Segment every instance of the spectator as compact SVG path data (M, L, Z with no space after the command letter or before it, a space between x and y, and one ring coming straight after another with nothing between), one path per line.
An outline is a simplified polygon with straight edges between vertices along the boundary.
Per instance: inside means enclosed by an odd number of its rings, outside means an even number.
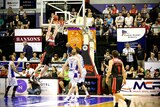
M122 28L123 26L124 21L124 17L123 17L121 12L119 12L119 16L116 17L115 22L117 28Z
M16 52L13 52L12 54L15 58L15 60L19 60L18 59Z
M67 51L67 56L70 57L71 56L71 52L73 48L70 46L69 42L66 43Z
M141 10L141 14L143 18L145 18L147 13L149 13L148 4L147 6L146 2Z
M23 6L20 6L19 11L19 15L21 20L22 18L24 13L27 13L23 10Z
M27 59L22 52L21 54L20 52L20 56L17 61L22 62L28 61L27 60Z
M89 14L87 18L87 24L86 25L90 27L94 26L94 18L92 14Z
M138 11L136 8L136 5L134 4L132 4L132 6L129 12L131 15L131 17L132 15L134 19L136 15L137 15Z
M129 43L127 43L126 42L125 47L122 52L123 52L123 55L126 56L126 61L127 65L130 65L128 66L133 67L133 63L134 61L133 54L134 56L135 52L133 48L131 48Z
M52 62L59 62L60 60L58 54L54 54L54 56L52 58Z
M23 41L24 48L23 49L23 53L27 58L27 60L30 60L31 56L32 58L33 51L32 47L27 44L27 41Z
M18 25L20 22L21 24L19 17L19 15L16 15L15 19L13 20L13 24L15 27L16 29Z
M14 13L11 7L9 7L7 11L7 23L13 22L13 17Z
M51 77L52 75L51 76L51 72L52 71L48 70L44 73L43 77Z
M143 17L142 19L141 13L138 13L135 18L134 25L136 27L142 26L141 25L143 21Z
M96 33L96 36L100 36L101 34L101 32L103 21L100 17L101 16L97 16L95 20Z
M88 9L88 11L87 16L91 16L93 14L91 10L92 9Z
M138 27L145 28L146 32L145 31L146 36L148 34L150 29L148 25L146 25L145 21L142 21L142 22L141 26Z
M104 16L105 16L111 13L111 11L110 7L106 7L103 11L104 12L102 12Z
M22 29L28 29L29 28L30 22L27 17L27 15L28 14L24 13L21 21L22 23Z
M147 26L151 27L151 26L153 22L153 21L150 17L149 13L147 13L145 19L144 17L144 21L145 21Z
M144 62L146 58L146 53L144 49L142 48L141 44L138 44L137 46L137 50L136 48L135 53L138 65L142 67L143 69L144 67Z
M147 69L145 74L145 78L152 78L151 73L150 75L150 71L151 70Z
M160 24L160 13L158 13L158 16L156 20L158 21L158 24Z
M126 72L129 72L130 71L130 67L131 66L127 65L125 67Z
M159 69L155 69L154 72L154 78L160 78L160 76Z
M9 65L5 65L1 67L3 68L0 69L0 77L7 77L8 71L7 69L4 69L9 67L7 66ZM5 66L6 66L7 67L5 67Z
M105 36L106 38L106 43L108 43L109 34L109 30L110 26L108 25L106 20L104 20L104 23L102 25L102 36Z
M119 12L119 11L116 6L117 5L112 5L111 14L112 17L115 18Z
M150 56L147 61L150 62L156 62L157 60L157 58L155 58L155 54L152 52L150 52Z
M160 23L159 25L157 20L154 22L156 23L151 26L151 30L154 36L158 36L160 33Z
M72 16L73 14L73 18L77 16L77 13L75 8L72 8L71 13Z
M139 66L138 65L137 76L139 78L144 78L145 76L144 69Z
M2 61L7 61L6 56L2 56Z
M2 54L3 52L1 48L0 50L0 60L2 60L2 56L4 56Z
M127 11L125 6L122 6L121 11L123 16L126 17L128 12L129 11Z
M39 62L41 60L37 57L37 53L35 52L34 51L33 56L34 57L30 58L30 61Z
M152 51L155 55L156 58L158 58L158 50L159 52L157 45L153 44Z
M105 17L106 20L108 25L113 26L114 21L110 14L108 14L106 19Z
M62 89L62 94L66 94L68 90L65 89L70 89L65 87L69 87L69 85L70 79L68 73L69 75L69 67L67 66L64 71L64 75L61 75L61 73L57 76L61 78L62 77L64 78L60 79L59 84Z
M13 22L10 22L8 26L8 36L13 36L15 27L14 28Z
M57 78L59 73L56 67L54 65L52 68L51 77L53 78Z
M54 18L55 13L54 15L54 13L51 13L51 15L49 19L48 18L48 23L50 23L52 18Z
M23 68L21 73L22 77L28 77L26 76L27 74L25 68L24 70Z
M63 57L62 57L61 61L65 61L64 62L66 61L68 56L67 57L67 53L63 53Z
M160 50L158 53L158 61L160 61Z
M134 67L131 67L129 71L125 73L127 73L127 78L133 78L135 70L134 71Z
M26 65L26 71L25 69L26 73L26 76L29 77L33 74L31 73L34 73L34 69L30 67L30 63L27 62Z
M1 30L4 24L4 20L0 14L0 30Z
M131 14L129 13L127 13L127 17L125 17L125 26L123 27L132 27L133 23L133 17L129 15Z

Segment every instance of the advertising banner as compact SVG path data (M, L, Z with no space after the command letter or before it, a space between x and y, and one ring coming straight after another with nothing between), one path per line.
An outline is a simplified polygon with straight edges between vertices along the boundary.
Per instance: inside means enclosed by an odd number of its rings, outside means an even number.
M15 52L22 52L23 50L24 45L23 47L23 41L27 41L28 45L30 45L33 49L34 52L42 52L42 30L40 29L15 29Z
M121 91L122 94L127 95L145 95L158 94L156 93L160 92L160 79L154 79L142 80L144 79L140 80L131 80L127 79L126 85L123 85Z
M136 48L136 47L138 43L141 44L143 49L145 49L145 28L118 28L117 31L117 47L119 52L122 52L123 48L125 48L125 43L130 43L130 44L132 48Z
M7 10L10 6L12 9L18 9L20 5L20 0L5 0L5 6Z

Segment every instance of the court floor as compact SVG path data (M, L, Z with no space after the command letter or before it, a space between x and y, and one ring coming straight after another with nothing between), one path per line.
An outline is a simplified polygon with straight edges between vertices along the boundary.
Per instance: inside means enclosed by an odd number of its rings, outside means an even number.
M38 96L33 95L31 96L26 95L26 96L19 95L15 98L14 99L10 98L10 96L6 99L3 98L3 95L0 95L0 107L113 107L113 102L114 98L111 96L91 96L89 99L85 100L84 101L84 96L80 96L80 97L78 100L78 102L66 102L62 100L67 96L60 96L62 95L54 96L46 96L42 95ZM131 99L131 106L129 107L160 107L160 97L153 96L125 96L130 99ZM119 103L119 107L127 107L125 103L125 102L120 100Z

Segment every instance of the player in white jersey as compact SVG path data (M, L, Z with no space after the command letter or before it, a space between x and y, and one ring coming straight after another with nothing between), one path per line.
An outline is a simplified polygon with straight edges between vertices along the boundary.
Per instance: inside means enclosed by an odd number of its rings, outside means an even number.
M81 79L82 70L79 58L78 59L76 55L76 51L74 48L72 51L72 56L68 58L64 65L63 64L62 71L62 76L64 74L64 70L67 65L69 65L69 75L71 86L70 91L69 89L68 96L63 100L68 101L69 101L70 97L71 99L71 94L75 92L76 91L77 83L79 79L80 77ZM74 96L76 102L77 99L76 96L75 98ZM72 97L73 99L73 96Z
M4 97L7 98L9 89L13 86L13 89L12 98L16 97L15 96L15 92L18 86L18 84L16 78L15 73L19 74L21 76L23 75L21 74L16 70L14 62L15 58L12 54L11 57L10 55L11 61L9 63L9 67L7 66L5 66L5 69L8 69L8 76L7 74L8 80L8 85L6 89L6 91Z
M84 62L83 58L80 54L80 50L77 46L75 49L76 49L76 53L77 53L76 55L79 59L81 64L82 70L82 75L80 79L79 77L78 86L76 92L77 96L78 94L78 87L83 87L81 88L85 91L86 95L85 99L90 97L90 96L86 87L85 86L84 81L85 83L85 78L87 73L86 69L84 67Z

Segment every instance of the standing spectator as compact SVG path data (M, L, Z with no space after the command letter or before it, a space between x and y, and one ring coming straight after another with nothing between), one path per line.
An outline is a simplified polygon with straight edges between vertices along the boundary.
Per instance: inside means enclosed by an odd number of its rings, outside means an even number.
M126 56L126 61L127 65L130 65L128 66L133 67L134 57L133 56L135 53L134 49L130 47L130 45L131 44L127 43L126 42L125 47L123 50L123 55Z
M26 70L25 70L26 72L26 76L29 77L31 76L34 71L34 69L30 67L30 63L27 62L26 65Z
M108 25L106 20L104 20L104 23L102 25L102 36L105 36L106 38L106 43L108 43L109 33L109 25Z
M28 61L26 57L25 57L23 53L20 53L20 56L17 61L22 62Z
M24 13L27 13L23 10L23 6L20 6L19 11L19 15L21 20L22 18Z
M157 20L154 22L156 23L151 26L151 30L154 36L158 36L160 32L160 25Z
M155 54L152 52L150 52L150 56L147 61L150 62L156 62L157 60L157 58L155 58Z
M125 6L122 6L121 10L122 9L121 11L123 16L126 17L128 12L129 11L127 11Z
M32 47L27 44L27 41L23 41L24 48L23 49L23 53L27 58L27 60L30 60L31 56L32 58L33 51Z
M144 67L144 62L146 58L146 53L144 49L142 48L141 44L138 44L137 46L137 50L136 48L135 53L138 65L142 67L143 69Z
M13 18L14 16L13 17L14 13L11 7L9 7L7 11L7 23L13 22Z
M22 21L22 28L24 29L28 29L30 24L30 22L27 17L27 15L28 14L24 13L21 21Z
M141 14L143 18L145 18L147 13L149 13L148 4L147 6L146 2L141 10Z
M67 55L68 57L71 56L72 49L74 49L70 46L69 42L66 43L67 51Z
M1 29L2 28L4 24L4 20L0 14L0 31Z
M136 5L134 4L132 4L132 6L129 12L131 15L131 17L132 15L134 19L136 15L137 15L138 11L136 8Z
M133 23L133 17L129 15L131 14L129 13L127 13L127 17L125 17L125 26L123 27L132 27Z
M124 17L123 17L121 12L119 12L119 16L116 17L115 22L117 28L122 28L123 26L124 21Z
M34 51L33 56L34 57L30 58L30 61L36 61L37 62L41 60L37 57L37 53L35 52Z

